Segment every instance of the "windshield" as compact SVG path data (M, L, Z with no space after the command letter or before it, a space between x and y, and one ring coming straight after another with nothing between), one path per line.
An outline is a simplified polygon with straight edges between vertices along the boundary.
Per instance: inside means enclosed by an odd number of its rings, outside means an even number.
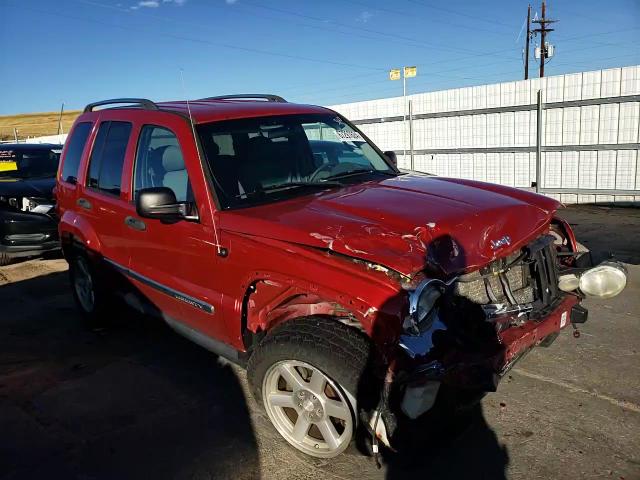
M215 186L223 208L251 205L314 192L326 188L334 188L387 175L397 175L396 171L360 133L335 114L304 114L235 120L199 125L198 130L207 161L213 174Z
M0 177L8 177L26 179L26 178L47 177L55 177L57 170L61 150L57 149L37 148L32 149L26 148L14 148L0 147Z

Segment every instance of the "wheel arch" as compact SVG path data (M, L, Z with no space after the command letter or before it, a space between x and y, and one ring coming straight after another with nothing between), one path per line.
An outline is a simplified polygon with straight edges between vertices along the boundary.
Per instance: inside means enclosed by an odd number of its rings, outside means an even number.
M59 235L63 254L68 260L73 252L78 249L90 255L100 254L102 250L102 246L98 236L94 229L88 221L74 212L67 209L59 221Z
M283 323L303 318L318 317L330 319L371 336L372 325L377 309L345 293L295 278L270 272L258 272L253 272L251 280L247 281L241 304L241 336L245 349L251 350L272 330Z

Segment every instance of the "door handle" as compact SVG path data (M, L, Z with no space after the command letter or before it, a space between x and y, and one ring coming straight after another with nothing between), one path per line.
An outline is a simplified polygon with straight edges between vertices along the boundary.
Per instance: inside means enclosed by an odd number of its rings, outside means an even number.
M89 210L92 208L92 204L87 199L83 198L78 198L77 202L77 205L85 209Z
M130 228L137 230L142 231L146 230L146 225L143 221L131 216L127 216L124 221L126 225Z

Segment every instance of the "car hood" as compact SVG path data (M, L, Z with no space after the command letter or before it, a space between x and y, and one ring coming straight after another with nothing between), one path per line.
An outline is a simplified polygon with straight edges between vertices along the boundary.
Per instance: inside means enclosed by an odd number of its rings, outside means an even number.
M11 197L36 197L49 199L53 199L53 189L55 185L55 178L19 179L21 178L4 177L0 176L0 196Z
M448 275L476 269L499 257L505 256L529 242L543 231L560 205L557 201L518 189L474 181L429 176L413 173L376 181L372 181L265 205L220 213L222 230L260 237L266 237L326 249L388 267L404 275L410 276L426 268L437 274Z

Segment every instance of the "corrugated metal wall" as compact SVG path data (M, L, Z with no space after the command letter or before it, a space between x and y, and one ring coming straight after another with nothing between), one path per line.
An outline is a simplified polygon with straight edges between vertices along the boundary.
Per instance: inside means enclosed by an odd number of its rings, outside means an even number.
M596 201L596 196L581 193L595 189L609 193L638 191L638 196L622 195L597 195L597 201L640 201L640 162L638 145L640 137L640 65L604 70L409 95L413 108L414 156L414 169L448 176L470 178L519 187L530 187L536 176L536 104L538 91L542 90L544 108L542 122L541 184L547 190L567 192L554 196L568 203ZM384 150L394 150L400 153L409 148L408 132L402 119L404 112L403 97L390 98L331 106L354 122ZM399 155L400 167L409 168L409 156Z

